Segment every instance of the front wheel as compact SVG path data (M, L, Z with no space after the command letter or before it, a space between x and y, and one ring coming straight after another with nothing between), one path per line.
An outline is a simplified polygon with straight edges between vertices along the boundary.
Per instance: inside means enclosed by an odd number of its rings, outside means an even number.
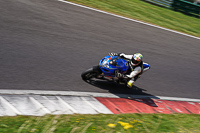
M89 79L94 78L98 76L98 72L97 72L93 70L95 69L91 68L87 70L81 74L82 79L85 80L91 80Z

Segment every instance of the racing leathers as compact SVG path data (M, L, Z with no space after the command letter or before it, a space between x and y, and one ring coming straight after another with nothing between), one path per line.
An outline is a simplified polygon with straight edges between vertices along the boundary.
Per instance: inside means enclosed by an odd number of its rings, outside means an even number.
M142 75L143 71L143 63L145 63L141 60L138 64L135 64L131 61L133 57L133 55L127 55L123 53L118 53L120 54L114 53L109 53L111 54L108 54L112 56L117 55L124 59L128 62L129 66L129 68L125 76L128 77L129 80L127 81L127 85L130 89L131 88L136 80Z

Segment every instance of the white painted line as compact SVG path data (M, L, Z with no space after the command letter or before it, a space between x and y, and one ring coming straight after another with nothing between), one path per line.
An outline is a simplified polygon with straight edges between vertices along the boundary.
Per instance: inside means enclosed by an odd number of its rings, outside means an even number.
M53 101L48 99L46 96L42 96L42 97L53 105L56 105Z
M4 94L12 95L42 95L61 96L83 96L98 97L102 97L119 98L127 98L132 99L146 98L157 99L166 100L179 101L196 102L200 103L200 99L183 98L173 97L157 96L139 95L120 94L102 93L89 92L85 92L67 91L52 91L34 90L0 90L0 96L1 94L6 95Z
M112 112L103 104L98 100L96 98L92 97L84 97L84 99L90 103L90 104L94 106L99 110L97 111L103 114L113 114L113 112Z
M44 114L49 114L52 113L39 102L35 99L33 97L29 97L32 102L41 109L46 113ZM43 115L43 114L42 113L42 115Z
M18 115L22 115L23 114L19 111L5 99L1 96L0 95L0 99L2 102L3 103L8 107L15 113Z
M180 109L176 108L175 108L178 112L182 113L182 111Z
M81 97L81 99L94 109L96 111L99 113L101 113L101 111L97 108L94 106L88 101L83 97Z
M56 0L62 2L76 6L84 8L98 12L99 12L113 16L124 19L135 22L150 26L154 27L168 31L182 35L193 38L198 39L200 40L200 38L195 36L190 35L180 32L169 29L155 25L151 24L136 20L125 17L110 13L100 10L85 6L74 3L68 1L62 0Z
M76 110L67 103L62 99L60 97L56 96L59 101L68 108L74 113L78 113Z

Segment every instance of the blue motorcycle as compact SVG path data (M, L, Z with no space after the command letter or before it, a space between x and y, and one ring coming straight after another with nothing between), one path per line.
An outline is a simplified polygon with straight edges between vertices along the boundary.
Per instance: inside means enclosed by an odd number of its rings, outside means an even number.
M94 67L87 70L81 74L82 79L85 80L89 80L93 78L100 79L104 79L110 81L114 81L118 83L127 83L128 77L122 76L124 77L118 77L118 73L121 73L122 75L126 74L129 70L129 62L127 60L123 59L119 56L110 56L108 55L101 59L98 66L94 66ZM149 68L150 70L150 65L146 63L143 63L143 72L148 70Z

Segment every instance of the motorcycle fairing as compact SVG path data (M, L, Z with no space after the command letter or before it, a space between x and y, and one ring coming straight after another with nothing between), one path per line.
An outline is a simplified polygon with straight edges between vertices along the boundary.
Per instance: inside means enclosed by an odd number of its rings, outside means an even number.
M128 68L129 68L128 63L126 60L122 59L118 56L105 56L104 58L100 60L99 65L100 69L101 69L105 76L109 76L114 77L116 73L120 72L121 73L123 74L127 72Z

